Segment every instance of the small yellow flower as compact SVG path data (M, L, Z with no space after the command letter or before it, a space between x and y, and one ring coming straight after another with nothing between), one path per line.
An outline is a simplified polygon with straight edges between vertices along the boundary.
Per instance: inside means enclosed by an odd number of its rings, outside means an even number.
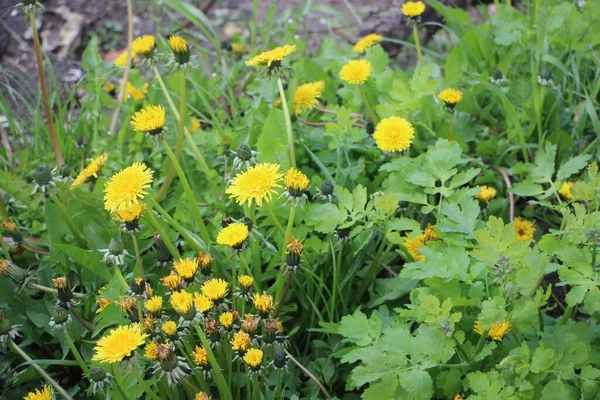
M53 278L52 281L52 287L56 289L66 289L67 287L67 280L65 276L63 276L61 277Z
M243 331L240 331L233 334L233 338L230 342L234 351L242 352L246 352L252 346L252 342L251 338L249 334Z
M156 135L162 133L166 119L166 113L165 108L159 105L158 106L148 105L148 106L134 114L131 123L135 131L147 133L151 135Z
M222 300L225 296L227 292L227 288L228 284L225 280L218 278L214 278L207 281L202 285L201 290L203 295L213 302Z
M196 308L199 312L204 313L210 310L213 306L213 302L206 296L202 294L198 293L194 293L194 303Z
M384 40L384 36L377 34L369 34L358 41L353 47L353 52L358 53L363 53L370 47L374 45L379 43Z
M209 365L209 360L208 355L204 347L198 346L197 345L191 355L193 360L197 365L205 367Z
M293 104L295 115L299 114L304 111L307 111L312 109L317 105L325 86L324 81L315 81L317 82L307 83L296 87Z
M157 351L158 347L156 343L153 341L146 345L145 349L144 356L152 360L156 360L157 358Z
M96 312L97 313L99 313L103 311L105 307L112 303L111 302L111 301L107 299L103 298L97 298L96 301L97 305L98 303L98 308Z
M444 102L447 106L454 106L462 100L462 92L458 90L450 88L448 88L443 90L439 93L438 98Z
M134 203L129 206L127 206L121 210L118 211L113 214L113 218L114 220L126 223L131 223L139 220L146 208L145 204L139 203Z
M212 256L207 252L199 252L196 259L199 266L202 271L207 272L210 268L212 264L213 260Z
M116 92L116 87L114 83L110 82L109 82L105 84L103 88L105 92L109 94L110 96L114 96Z
M236 56L241 56L247 53L247 51L246 47L241 44L236 43L232 42L231 44L231 48L234 54L238 55Z
M259 369L262 363L263 356L263 352L259 349L254 348L250 348L246 353L243 358L246 363L252 368L255 369Z
M248 227L243 223L232 223L227 226L220 231L217 237L217 243L229 246L236 249L239 249L247 238L249 233Z
M420 1L409 1L402 5L401 10L404 15L407 16L411 18L415 18L419 16L424 12L426 7L424 3Z
M233 316L232 312L228 311L223 313L219 316L219 320L221 324L222 324L224 328L229 329L232 327L233 323Z
M186 258L182 259L178 259L173 262L173 267L179 276L188 281L193 279L198 268L198 264L196 260L197 259Z
M296 45L286 45L261 53L245 62L246 66L266 66L271 67L273 64L278 65L284 58L288 56L296 50Z
M152 35L146 35L136 38L132 43L132 47L133 51L146 57L150 58L153 56L156 45L155 37Z
M144 307L152 314L156 315L160 315L163 305L163 300L162 296L153 296L146 301Z
M161 283L165 286L171 291L175 291L179 289L181 285L181 277L175 273L171 273L171 274L161 278Z
M125 68L125 66L127 62L127 50L125 50L115 59L114 64L117 68L121 68L121 69ZM131 53L131 62L135 58L136 54L133 50Z
M412 257L414 261L425 261L426 257L417 251L419 249L425 246L424 241L424 236L425 235L421 234L411 238L407 235L404 239L404 243L403 243L411 257Z
M229 186L226 190L226 193L233 197L240 206L247 202L249 206L254 200L259 207L266 201L271 202L272 194L276 192L274 188L282 186L279 183L283 175L279 171L279 164L262 163L251 167L245 171L238 173L232 180Z
M295 197L301 197L308 188L310 184L310 181L306 175L300 171L294 168L290 168L287 172L284 181L286 187L289 195Z
M145 96L145 95L144 91L140 90L134 86L129 82L127 82L126 87L126 95L130 97L135 101L142 100Z
M9 233L13 233L18 231L18 227L16 223L12 221L4 221L0 223L0 228L4 229L5 231Z
M256 310L262 314L266 314L270 312L274 305L274 301L273 297L265 292L261 294L255 293L252 298Z
M357 85L366 82L370 75L372 71L372 66L370 62L366 60L351 60L343 66L340 71L340 78L344 81L348 83Z
M121 361L126 358L130 357L139 346L143 345L147 335L142 332L142 327L138 324L134 324L119 327L112 330L105 336L98 341L94 349L95 353L92 360L104 363L113 363Z
M183 290L177 292L173 292L171 295L170 302L173 308L177 313L181 315L185 315L189 313L194 307L193 295Z
M177 324L173 321L166 321L161 327L162 332L169 336L175 336L177 333Z
M415 131L411 123L406 120L406 119L398 117L390 117L381 120L377 125L374 133L373 138L380 149L387 152L403 151L409 148L413 140Z
M524 241L533 241L533 235L536 230L534 222L526 220L520 217L519 217L514 220L514 227L518 239Z
M456 393L453 398L453 400L464 400L465 398L462 394L458 393Z
M121 310L125 313L130 314L134 314L134 313L137 309L137 300L133 297L123 297L117 302Z
M175 61L179 64L187 64L190 60L190 51L189 46L186 40L178 36L172 36L168 38L168 43L173 53Z
M439 236L437 234L435 230L435 228L432 224L428 224L424 232L423 233L423 241L425 242L430 241L434 241L439 240Z
M495 341L501 341L503 338L505 336L512 331L513 325L508 319L501 323L493 323L488 333L487 337ZM474 330L481 335L487 330L481 326L479 320L477 320L474 326Z
M41 390L37 389L33 392L29 392L23 399L24 400L52 400L52 391L50 387L48 386L44 386Z
M188 128L189 132L193 132L201 128L201 125L199 121L196 117L191 117L190 120L190 124Z
M131 166L124 169L112 176L105 186L104 193L105 209L112 213L119 211L141 200L147 193L146 189L150 187L153 180L152 175L154 172L145 165L146 164L134 162Z
M495 188L489 186L483 185L481 186L476 186L481 189L480 192L475 195L475 198L482 202L487 203L494 198L495 198L497 193Z
M212 397L207 394L204 392L199 392L195 395L194 400L212 400Z
M567 181L563 183L562 184L562 185L558 191L558 192L565 200L569 201L573 200L573 196L571 190L573 183L571 182Z
M251 276L247 275L240 275L238 279L239 283L242 288L247 290L251 288L254 282L254 280Z
M108 153L105 153L93 159L78 175L73 182L70 187L72 189L85 185L86 183L95 181L99 176L100 172L102 168L106 162L108 157Z
M289 242L286 247L286 254L290 254L301 255L304 248L304 246L302 242L298 240L293 237L292 236Z

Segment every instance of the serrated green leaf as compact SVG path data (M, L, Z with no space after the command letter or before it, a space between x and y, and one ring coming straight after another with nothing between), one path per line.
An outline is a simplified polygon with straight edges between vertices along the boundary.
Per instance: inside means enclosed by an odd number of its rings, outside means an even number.
M312 204L308 206L305 216L305 221L307 225L313 227L315 231L322 233L332 233L336 228L340 224L346 220L347 213L329 202L325 204Z
M582 169L587 166L589 160L591 156L589 155L579 155L572 158L560 166L559 170L558 168L556 179L559 180L564 180L577 173Z

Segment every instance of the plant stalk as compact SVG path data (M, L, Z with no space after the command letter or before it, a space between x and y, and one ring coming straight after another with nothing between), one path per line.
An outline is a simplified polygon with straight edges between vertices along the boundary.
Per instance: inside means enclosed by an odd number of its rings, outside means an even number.
M422 67L424 65L423 54L421 48L417 25L415 23L413 26L413 34L415 42L415 45L417 53L419 63Z
M366 108L370 118L373 123L376 124L379 122L377 117L372 108L368 100L362 84L359 84L358 86Z
M285 123L287 136L287 142L289 155L289 159L291 167L296 168L296 163L294 147L294 140L291 122L291 119L285 94L285 93L281 79L279 77L277 81L278 85L279 91L282 102L282 106L284 114Z
M63 330L64 337L70 349L78 363L85 375L89 379L90 375L90 371L79 351L75 345L68 332L65 330L64 332Z
M137 263L139 271L139 274L142 279L144 278L144 271L140 252L139 247L136 236L131 234L134 247L136 258Z
M84 249L88 248L86 240L82 237L79 231L75 226L65 206L56 194L52 194L52 199L59 210L71 232L75 240L79 246Z

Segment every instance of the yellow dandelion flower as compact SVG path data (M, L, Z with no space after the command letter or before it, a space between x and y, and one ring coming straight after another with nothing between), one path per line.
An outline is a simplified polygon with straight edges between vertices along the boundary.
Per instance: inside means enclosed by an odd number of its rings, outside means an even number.
M95 313L99 313L103 311L105 307L112 303L111 302L110 300L103 298L97 298L96 301L97 305L98 303L98 308Z
M279 164L262 163L251 167L245 171L237 174L232 180L229 186L226 190L226 193L233 197L240 206L247 202L249 206L254 200L258 206L262 205L264 201L271 201L272 194L276 192L273 188L280 187L279 182L283 176L279 171Z
M403 151L409 148L413 141L415 130L411 123L403 118L397 117L390 117L381 120L377 125L374 133L373 138L380 149L387 152Z
M161 278L161 283L166 287L172 292L178 290L181 285L181 277L175 273L171 273L171 274Z
M161 327L161 331L165 333L166 335L171 336L175 336L177 333L177 324L173 321L166 321Z
M230 329L233 324L233 316L232 312L224 312L219 316L219 320L223 327L227 329Z
M115 59L114 64L117 68L121 68L121 69L125 68L125 66L127 62L127 50L125 50ZM133 50L131 53L131 62L135 58L136 54Z
M208 366L209 364L209 360L208 355L204 347L198 346L197 345L191 355L193 360L197 365L202 366Z
M191 117L190 120L190 124L188 128L189 132L193 132L201 128L201 124L197 118L195 117Z
M208 280L203 284L201 288L202 294L212 301L217 301L222 300L225 296L227 292L227 288L228 284L225 280L218 278L215 278Z
M130 97L135 101L141 100L145 97L145 93L134 86L131 83L127 82L126 87L126 95Z
M103 88L105 92L112 96L116 93L116 87L114 83L110 82L109 82L105 84Z
M565 200L569 201L573 200L573 195L571 191L571 190L573 183L568 181L564 182L562 185L558 191L558 192Z
M294 197L299 197L309 188L310 181L306 175L300 171L294 168L290 168L287 172L285 177L284 182L289 194Z
M425 246L424 242L423 242L425 235L421 234L411 238L407 235L404 239L404 243L403 243L411 257L412 257L414 261L425 261L426 257L417 251L419 249Z
M439 240L439 236L437 234L435 230L435 228L432 224L428 224L426 228L423 233L423 241L425 242L430 241L434 241Z
M153 315L149 314L147 314L144 318L144 327L146 331L146 332L150 333L153 331L153 327L156 320Z
M476 186L481 189L480 192L475 195L475 198L482 202L487 203L494 198L495 198L497 193L495 188L489 186L483 185L481 186Z
M199 312L204 313L210 310L213 306L213 302L206 296L202 294L198 293L194 293L194 303L196 308Z
M133 297L122 297L117 303L122 311L125 313L132 314L137 310L137 300Z
M195 395L194 400L212 400L212 397L207 394L208 393L203 392L199 392Z
M536 230L534 222L526 220L520 217L519 217L514 220L514 227L518 239L524 241L533 241L533 235Z
M44 386L41 390L37 389L33 392L30 392L22 399L27 400L52 400L52 391L50 387L48 386Z
M246 353L243 358L244 360L251 368L256 369L260 368L262 361L263 357L263 353L260 349L252 348L246 352Z
M113 218L114 220L126 223L131 223L139 220L146 209L145 204L141 203L134 203L118 211L113 214Z
M168 38L168 43L173 53L175 61L179 64L187 64L190 60L190 49L188 44L186 40L178 36L172 36Z
M448 88L443 90L439 93L438 98L443 101L446 105L455 105L461 101L462 99L462 92L458 90L450 88Z
M254 278L248 275L240 275L238 278L238 280L240 284L241 287L247 290L247 289L251 288L254 282Z
M307 83L296 87L293 104L295 114L299 114L304 111L307 111L312 109L317 105L325 86L324 81L315 81L317 82Z
M198 264L201 270L205 271L211 267L213 260L212 256L207 252L199 252L196 258Z
M139 201L147 194L146 190L150 187L153 180L152 176L153 171L144 164L135 162L131 166L124 169L112 176L105 186L104 193L105 209L112 213L119 211Z
M265 292L261 294L255 293L252 298L255 307L257 311L263 314L266 314L270 312L274 306L274 301L273 297Z
M351 60L342 67L339 74L341 79L346 82L350 84L355 84L355 85L364 83L369 77L372 71L372 66L370 62L366 60Z
M488 333L487 337L495 341L501 341L503 338L505 336L512 331L513 325L508 319L501 323L493 323ZM477 320L474 326L474 330L481 335L487 330L481 326L479 320Z
M177 292L173 292L171 295L170 302L173 308L178 314L183 315L187 314L191 311L194 306L193 295L183 290Z
M93 159L78 175L74 180L70 187L72 189L82 186L89 182L95 181L99 176L100 172L102 168L105 164L108 157L108 153L105 153Z
M296 239L292 236L289 242L286 247L286 253L288 254L292 254L301 255L302 252L304 248L304 246L302 242Z
M353 52L358 53L363 53L370 47L379 43L384 40L384 36L377 34L369 34L358 41L353 47Z
M144 356L152 360L156 360L157 358L157 351L158 347L156 343L152 341L147 345L146 345L145 349Z
M146 301L144 306L148 312L149 312L156 315L161 313L163 305L163 300L162 296L154 296L146 300Z
M185 259L180 259L173 261L173 267L179 276L189 281L193 279L197 270L199 266L196 259L184 258Z
M248 236L249 232L247 225L243 223L232 223L227 226L220 231L217 237L217 243L229 246L237 249L241 247Z
M252 342L251 338L249 334L243 331L240 331L233 334L233 338L230 342L234 351L243 352L247 351L252 346Z
M132 49L133 51L146 57L152 57L156 46L156 41L154 35L144 35L135 39L132 43Z
M401 10L404 15L411 18L415 18L419 16L424 12L426 7L424 3L420 1L409 1L402 5Z
M234 54L238 55L236 56L241 56L247 53L247 51L246 47L241 44L231 42L231 48Z
M261 53L245 62L246 66L266 66L270 67L274 64L279 64L284 58L288 56L296 50L296 45L286 45Z
M121 361L126 358L131 356L138 347L144 344L145 340L148 336L142 332L142 327L138 324L121 326L112 330L105 336L98 341L94 349L95 353L92 360L104 363L113 363Z
M148 105L148 106L134 114L131 123L135 131L147 133L151 135L155 135L159 134L163 131L166 120L166 113L165 108L159 105L158 106Z
M464 400L465 398L462 394L458 393L456 393L453 398L453 400Z
M56 289L66 289L67 287L67 280L65 276L63 276L61 277L53 278L52 281L52 287Z

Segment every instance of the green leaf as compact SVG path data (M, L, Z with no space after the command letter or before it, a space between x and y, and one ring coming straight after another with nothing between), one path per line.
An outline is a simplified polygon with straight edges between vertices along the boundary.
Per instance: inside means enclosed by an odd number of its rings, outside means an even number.
M330 202L325 204L312 204L307 207L305 219L306 224L313 227L317 232L324 233L332 233L336 228L340 224L346 220L347 214L344 210L341 210Z
M277 108L272 108L268 115L256 144L259 153L262 161L273 163L279 163L284 171L290 167L285 122L283 111Z
M543 187L539 184L527 181L522 182L514 183L513 187L508 190L509 192L514 194L518 196L536 196L542 194L544 191Z
M553 380L547 384L544 388L541 393L541 397L545 400L575 400L579 399L578 392L576 388L570 385L563 381L559 380Z
M367 346L371 344L380 337L381 331L381 320L375 315L370 319L363 313L359 311L355 311L353 315L344 316L339 324L338 333L345 337L345 341L354 343L359 346Z
M459 204L444 204L442 207L442 213L446 218L442 220L439 226L442 231L447 232L456 232L465 234L470 238L474 237L473 232L475 228L480 210L479 204L477 200L465 196L461 200Z
M101 253L82 249L75 246L64 244L57 244L53 246L59 250L79 264L90 271L94 274L102 278L105 282L109 282L111 280L112 276L107 267L102 261L102 257Z
M98 37L95 35L93 35L85 49L82 55L82 65L84 70L89 72L93 70L102 64L102 59L98 51Z
M589 155L579 155L572 158L559 167L556 178L558 180L564 180L577 173L582 169L587 166L589 160L591 156Z
M429 373L421 369L412 369L405 371L401 371L398 376L401 386L410 394L405 398L412 399L417 399L428 400L432 398L433 390L433 382Z
M534 183L545 183L552 182L552 177L554 173L554 168L557 149L557 146L547 142L545 150L539 149L535 155L535 162L529 166L530 177Z
M555 358L555 354L553 350L545 347L542 345L536 348L531 361L530 366L530 370L535 373L539 373L546 370L550 369L554 363Z
M478 317L479 320L482 327L487 328L491 327L493 323L500 323L505 321L507 317L506 307L506 303L503 297L495 296L493 299L482 301L482 310Z

